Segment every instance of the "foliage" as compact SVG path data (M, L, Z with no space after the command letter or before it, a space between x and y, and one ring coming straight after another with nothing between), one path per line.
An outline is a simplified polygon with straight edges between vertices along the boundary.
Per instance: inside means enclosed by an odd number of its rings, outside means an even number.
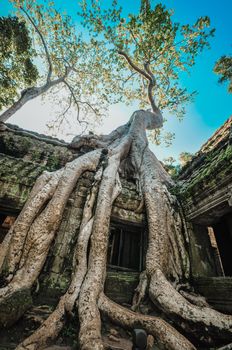
M106 46L106 53L109 64L123 80L124 98L127 102L134 100L139 101L140 107L145 108L150 106L154 109L166 110L170 115L176 115L180 118L185 114L185 104L193 99L195 93L189 93L181 86L181 74L188 71L195 63L196 56L206 47L210 47L208 40L214 33L214 29L209 30L210 22L209 17L200 17L193 26L176 24L172 19L173 12L160 3L153 7L150 1L141 1L140 12L124 15L123 9L118 6L117 0L113 0L110 5L107 1L101 3L96 0L91 0L91 3L83 0L81 14L84 26L88 29L96 46L100 44ZM160 130L155 129L150 134L150 139L158 143L167 138L169 144L174 136L170 134L163 136Z
M176 159L171 156L168 157L163 159L162 163L166 171L174 178L178 177L179 174L182 168L189 162L190 162L193 156L194 155L189 152L181 152L179 155L178 160L179 158L179 163L176 162Z
M70 16L57 10L54 3L46 0L42 2L31 0L11 0L16 10L16 14L20 21L26 21L25 27L33 39L33 43L37 54L36 65L40 73L40 79L38 82L41 87L49 86L49 91L48 95L55 106L56 102L62 112L57 115L54 121L58 127L62 125L63 121L68 120L67 116L76 113L78 121L80 122L84 130L88 126L89 120L96 120L106 113L107 105L116 101L118 97L115 98L113 92L117 90L118 80L114 79L103 58L102 52L93 43L83 39L81 27L76 25ZM20 85L17 88L18 98L23 93ZM9 107L12 104L13 98L6 103L5 107ZM53 84L60 79L59 84Z
M108 105L119 101L127 103L134 101L139 102L141 108L148 108L166 110L170 113L182 117L184 113L184 104L193 98L194 93L189 93L182 87L180 79L182 72L189 72L189 68L194 65L197 54L209 46L208 39L213 35L214 31L209 29L210 22L208 17L200 17L193 26L176 24L172 19L172 12L160 3L153 7L149 1L141 1L141 7L137 14L124 15L116 0L111 3L104 1L101 7L98 0L82 1L80 15L84 26L89 29L89 35L82 36L83 28L73 22L72 18L66 14L57 11L53 2L28 0L10 0L18 10L17 15L22 19L27 21L27 27L34 40L37 54L37 66L40 71L40 84L65 76L63 84L54 87L48 91L53 102L57 102L63 109L62 113L56 117L58 127L76 108L77 118L85 127L91 115L98 119L105 114ZM150 137L160 142L160 132L154 131ZM173 136L170 134L166 137L170 143ZM70 73L65 75L68 68Z
M99 113L92 95L100 97L96 88L96 81L99 77L99 67L94 69L94 77L89 68L89 65L93 58L94 52L90 50L89 45L84 43L70 16L59 12L55 7L53 2L46 1L42 3L33 1L16 0L12 1L19 10L18 15L26 18L31 34L35 40L35 45L40 59L41 73L41 84L45 83L47 79L56 79L64 75L67 68L72 69L67 77L62 87L55 87L50 93L50 98L63 106L64 111L68 112L73 106L77 111L77 118L79 119L80 112L98 115ZM66 117L66 113L61 113L59 122ZM104 107L104 101L99 105ZM56 93L59 88L59 94Z
M171 177L176 178L178 175L180 170L180 166L179 164L175 165L176 161L171 155L170 157L165 158L162 163L165 169L171 176Z
M125 16L122 9L118 5L117 0L113 0L110 5L104 0L101 5L99 1L95 0L91 0L91 6L89 1L83 0L81 15L83 19L83 24L88 28L93 41L97 46L99 42L106 41L106 52L108 59L120 76L124 78L125 97L129 100L138 100L142 108L148 107L151 103L151 99L147 98L147 92L149 88L149 84L152 83L152 96L155 104L162 110L167 109L170 113L175 114L180 117L184 115L184 104L192 99L193 95L188 93L181 85L180 76L181 72L189 72L189 68L195 64L196 57L205 47L209 47L208 39L214 34L214 29L209 30L210 22L209 17L201 17L191 27L189 24L183 25L176 23L172 20L173 11L168 9L160 3L153 7L150 2L142 0L140 11L136 14L132 13Z
M188 162L190 162L193 156L194 155L189 152L181 152L179 155L179 159L181 167L185 166Z
M165 147L169 147L171 146L173 141L175 138L175 133L171 132L165 132L161 129L157 129L149 131L148 135L148 139L152 142L153 142L157 145L164 144Z
M220 75L219 82L220 83L229 82L228 91L228 92L232 93L232 57L230 56L222 56L215 64L214 68L214 72L219 75Z
M25 89L25 88L34 84L38 78L38 71L33 62L33 58L36 54L32 47L32 41L25 22L20 20L16 17L0 17L0 84L2 88L0 91L0 110L8 105L12 104L19 91Z

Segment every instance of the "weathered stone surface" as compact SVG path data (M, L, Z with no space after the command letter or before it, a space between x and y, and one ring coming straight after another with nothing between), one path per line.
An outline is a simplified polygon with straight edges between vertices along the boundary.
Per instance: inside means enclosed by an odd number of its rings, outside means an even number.
M80 196L79 193L81 186L81 180L77 184L66 206L64 215L61 224L57 233L52 251L52 257L50 257L50 265L48 269L50 272L50 276L49 278L52 285L60 284L60 280L63 280L62 272L65 269L71 273L72 262L73 252L73 247L77 239L78 234L82 216L83 210L84 205L88 191L86 187L85 196Z
M132 211L136 211L139 207L141 202L142 201L138 199L138 196L131 197L129 196L125 196L122 194L120 194L115 201L114 205L120 208L127 208L125 209Z
M108 271L105 286L105 291L108 297L117 302L121 304L125 303L130 304L131 304L135 288L137 287L139 279L139 273L129 272L120 272L122 271L114 272Z
M69 161L69 156L65 147L55 146L50 144L46 146L44 141L35 140L28 137L17 135L16 140L16 144L13 144L12 132L8 132L8 135L3 137L5 150L7 154L0 154L0 173L1 177L0 198L0 206L9 211L19 212L25 203L32 187L37 177L45 170L53 170L52 162L49 158L53 157L52 150L58 148L59 152L59 162L55 163L57 168L62 165L65 156L65 161ZM93 180L94 174L90 172L85 172L78 182L66 206L61 224L50 252L38 285L38 294L35 294L36 303L44 302L55 305L61 295L65 293L69 285L72 267L72 256L71 252L77 237L83 209L87 194ZM144 214L134 212L140 205L141 199L139 195L135 184L122 179L123 190L116 202L112 213L112 217L134 224L140 224L145 221ZM138 281L138 274L132 273L110 273L107 278L106 287L113 297L113 299L123 302L130 302L135 288ZM33 159L34 147L39 147L44 150L46 157L46 162L40 153ZM17 154L13 157L17 144L20 146Z
M66 143L50 137L32 132L28 132L21 129L12 125L8 125L10 129L0 132L0 152L13 157L19 158L39 164L44 165L50 170L54 170L63 166L67 161L71 160L74 156L72 151L68 148ZM51 144L55 141L60 145Z
M206 227L199 225L190 225L188 226L190 241L190 253L191 269L191 273L193 277L212 277L217 275L215 262L213 258L213 249L210 243L209 236L208 236Z
M27 199L31 189L37 177L45 170L51 171L58 168L63 165L73 156L71 152L66 146L58 146L27 136L16 134L12 131L8 131L0 134L0 140L1 149L5 154L0 154L0 172L1 178L0 199L0 205L10 211L19 212L22 208ZM76 240L86 197L93 180L94 174L90 172L85 172L78 182L66 206L61 224L46 262L38 286L38 294L35 295L36 303L41 302L46 302L52 304L56 304L57 300L66 290L69 285L72 267L72 256L71 252ZM136 183L121 179L123 188L115 203L112 213L112 218L137 225L143 223L145 220L143 213L136 213L135 210L141 205L141 198L137 191ZM109 292L113 293L113 297L124 302L130 302L135 288L138 281L138 273L109 273L106 286Z
M122 220L129 223L140 224L145 223L145 215L142 213L137 213L133 211L121 208L119 208L115 206L113 206L112 211L112 215L111 215L113 219L118 220L116 219Z
M131 304L134 293L134 291L138 284L139 280L139 273L135 272L124 272L120 271L108 271L105 284L105 291L107 296L116 302L121 304L125 303L127 304ZM67 289L69 285L70 280L70 276L67 271L58 275L53 274L51 279L50 275L49 277L44 278L41 284L39 293L36 299L36 304L45 303L52 305L56 305L61 295L63 295Z
M29 195L31 189L37 177L42 173L44 169L43 167L30 162L25 161L1 154L0 155L0 205L5 211L14 212L20 211L25 203Z
M200 294L204 295L209 303L215 308L223 312L232 314L232 277L199 277L193 279L193 284L195 288Z
M60 142L60 145L55 145L51 143L54 139L35 133L31 133L23 131L15 126L15 128L0 132L0 208L7 212L13 212L17 213L21 210L27 199L31 189L36 179L44 170L53 171L62 167L69 161L77 156L68 149L67 144ZM28 135L21 134L24 132Z

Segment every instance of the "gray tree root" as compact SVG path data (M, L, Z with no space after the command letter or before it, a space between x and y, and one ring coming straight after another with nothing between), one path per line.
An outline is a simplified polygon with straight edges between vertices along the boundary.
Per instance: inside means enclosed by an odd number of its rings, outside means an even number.
M186 350L192 350L196 348L183 336L171 326L160 318L148 316L136 313L125 308L111 301L102 293L100 296L98 304L101 311L106 315L114 322L118 323L119 325L128 329L141 328L145 330L149 334L153 336L157 345L162 349L179 350L181 349Z
M2 270L4 262L7 264L7 268L9 275L13 274L18 263L19 263L27 233L28 233L29 229L37 214L41 209L44 204L53 194L57 185L59 178L63 172L61 171L53 173L53 175L46 172L41 175L37 180L23 209L19 215L16 221L12 227L7 234L4 240L0 246L0 267Z
M110 217L112 206L112 199L115 186L117 189L117 174L121 159L128 154L131 139L127 135L116 148L112 150L112 154L108 158L108 164L103 173L103 177L100 185L93 228L93 232L91 238L91 244L88 270L80 292L78 313L79 311L80 331L79 335L80 345L82 349L104 349L101 337L101 324L99 311L97 305L98 296L103 288L106 270L106 262L108 243Z
M216 337L224 341L230 341L232 337L232 317L228 315L225 315L206 306L198 306L194 305L185 299L181 294L177 292L163 274L162 271L157 269L152 276L149 289L149 294L152 301L168 316L177 320L182 328L189 333L193 333L197 338L208 335Z
M53 194L51 198L51 189L46 197L43 195L45 186L40 190L40 184L42 185L43 181L37 182L35 192L39 187L38 197L41 192L43 200L50 198L49 202L43 210L38 215L34 215L34 222L32 218L31 210L37 214L38 206L34 209L35 206L30 206L30 201L33 204L34 197L28 202L22 215L16 224L16 230L19 242L19 246L23 247L18 265L18 270L14 273L12 278L7 286L0 289L0 304L5 302L6 298L14 298L15 293L22 289L30 289L37 278L43 266L56 231L59 226L66 203L80 175L87 170L95 171L101 154L101 150L91 152L86 155L82 156L76 160L67 164L62 172L58 172L59 176L55 173L52 189ZM27 221L26 230L23 232L24 224L24 218L28 212L31 224L30 229ZM8 253L3 245L3 254L5 254L8 260ZM20 231L18 225L22 230L22 242L20 239ZM12 310L12 317L14 317L14 310ZM11 265L11 260L6 261ZM14 244L16 252L17 244ZM12 236L14 241L16 236ZM13 226L12 232L15 231ZM11 318L9 314L9 322ZM9 246L11 249L11 242ZM49 183L49 188L51 188Z
M43 348L50 344L56 338L63 327L65 322L65 313L67 312L71 314L76 300L77 300L82 283L87 270L87 250L89 239L91 234L94 217L93 208L96 198L98 190L98 185L101 179L102 173L102 169L101 167L95 175L95 180L92 186L90 193L88 194L83 212L83 216L73 259L73 270L71 283L66 293L61 298L56 308L48 318L43 323L38 330L37 330L29 337L24 340L17 348L17 350L27 349L30 350L34 350Z

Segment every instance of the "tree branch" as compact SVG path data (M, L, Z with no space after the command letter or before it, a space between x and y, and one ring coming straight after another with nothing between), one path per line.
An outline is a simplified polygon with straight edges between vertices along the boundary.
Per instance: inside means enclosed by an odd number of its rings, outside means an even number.
M99 112L91 105L92 104L86 101L83 101L79 100L77 101L81 104L85 104L97 115L99 115Z
M149 74L148 74L143 70L136 65L135 64L130 58L124 51L119 50L118 53L119 55L124 57L130 66L131 67L136 71L143 76L149 81L151 80L151 78Z
M87 127L89 124L89 123L83 120L80 120L79 115L80 117L80 108L79 103L81 103L81 101L79 101L76 97L72 87L71 86L65 79L64 82L64 83L68 88L75 103L77 107L77 120L79 124L85 124L85 127L81 134L83 134L87 128ZM91 105L90 107L92 107Z
M130 66L131 67L137 72L148 80L148 98L151 105L152 109L154 112L158 112L159 110L157 106L156 105L153 95L153 88L155 87L156 83L155 77L154 76L150 68L149 62L144 63L144 69L146 70L143 70L136 65L124 51L119 50L118 53L120 55L124 57Z
M20 5L20 10L25 14L29 21L32 25L39 36L42 42L46 56L49 68L48 70L47 79L47 83L49 83L51 78L52 72L52 63L50 55L45 41L43 36L41 32L34 21L25 9L21 6Z
M60 83L65 83L65 79L69 73L69 68L65 68L65 73L63 76L52 81L47 81L43 86L39 87L31 87L26 89L22 91L20 98L11 106L0 115L0 122L4 122L7 120L14 114L25 104L29 101L41 95L54 86Z
M144 64L144 68L146 72L149 76L150 77L148 87L148 98L152 107L152 109L154 112L159 111L159 109L156 105L155 100L153 94L153 89L156 85L156 80L150 68L150 66L149 62L145 62Z
M73 89L67 81L63 82L65 83L69 90L75 102L78 106L78 114L79 116L80 107L79 109L79 104L85 104L97 115L99 115L99 113L89 102L85 101L78 100L75 95ZM81 121L78 119L79 122L84 122L82 121Z
M152 83L154 87L156 84L156 80L153 73L152 72L150 68L150 66L149 62L145 62L144 64L144 68L146 72L150 77L151 78L150 80Z
M72 105L72 101L73 97L71 94L69 100L68 105L63 112L58 115L56 119L57 121L60 117L64 117L71 107Z
M131 28L128 29L134 41L136 46L141 49L144 55L144 56L147 60L149 59L147 55L146 50L143 49L139 43L136 37ZM136 34L138 35L141 42L143 42L143 38L141 36L139 32Z
M160 53L151 61L154 62L165 53L163 52L169 50L172 46L175 47L178 45L184 43L182 42L186 42L187 45L188 43L188 39L185 38L185 39L180 40L179 42L173 43L169 45L166 47L164 46Z
M65 80L64 83L67 87L70 92L73 99L77 107L77 120L80 124L81 122L79 118L80 110L78 99L77 101L74 91L73 90L73 89L69 83Z

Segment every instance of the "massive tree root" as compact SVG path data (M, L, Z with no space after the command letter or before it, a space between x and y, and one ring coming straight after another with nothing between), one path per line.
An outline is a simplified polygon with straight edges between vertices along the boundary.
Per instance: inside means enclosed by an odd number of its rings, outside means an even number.
M102 293L99 298L98 305L103 314L107 315L112 321L117 323L125 328L131 329L140 328L144 329L147 333L152 335L160 349L196 349L189 341L166 322L161 319L157 317L152 317L136 313L125 308L111 301Z
M101 313L125 328L142 328L152 335L160 349L195 349L194 345L185 337L190 334L201 337L206 341L216 336L219 339L232 341L232 317L215 311L203 303L198 302L198 298L185 292L178 292L178 286L189 280L190 266L187 247L188 234L183 228L183 219L176 198L169 193L168 188L172 182L156 158L149 149L145 130L162 126L162 118L159 113L136 111L128 123L107 136L97 137L93 135L75 139L72 146L77 147L87 146L95 149L67 164L64 168L53 173L45 173L38 179L24 208L0 248L0 264L5 280L5 286L0 289L0 305L14 299L17 293L24 289L30 290L41 272L61 220L65 206L80 176L86 171L95 171L95 177L86 200L77 241L74 249L73 266L71 281L66 293L61 297L55 309L34 333L18 345L17 349L42 349L55 340L65 323L65 315L77 314L80 324L78 339L81 349L104 349L101 333ZM119 175L120 167L127 162L131 163L139 181L139 185L146 211L148 224L148 248L146 258L146 269L142 274L134 299L133 312L112 302L103 294L106 271L110 219L113 202L121 190ZM165 320L136 312L147 291L150 299L161 312ZM10 315L7 321L0 320L3 325L10 325L20 317L24 311L22 307L22 312Z

